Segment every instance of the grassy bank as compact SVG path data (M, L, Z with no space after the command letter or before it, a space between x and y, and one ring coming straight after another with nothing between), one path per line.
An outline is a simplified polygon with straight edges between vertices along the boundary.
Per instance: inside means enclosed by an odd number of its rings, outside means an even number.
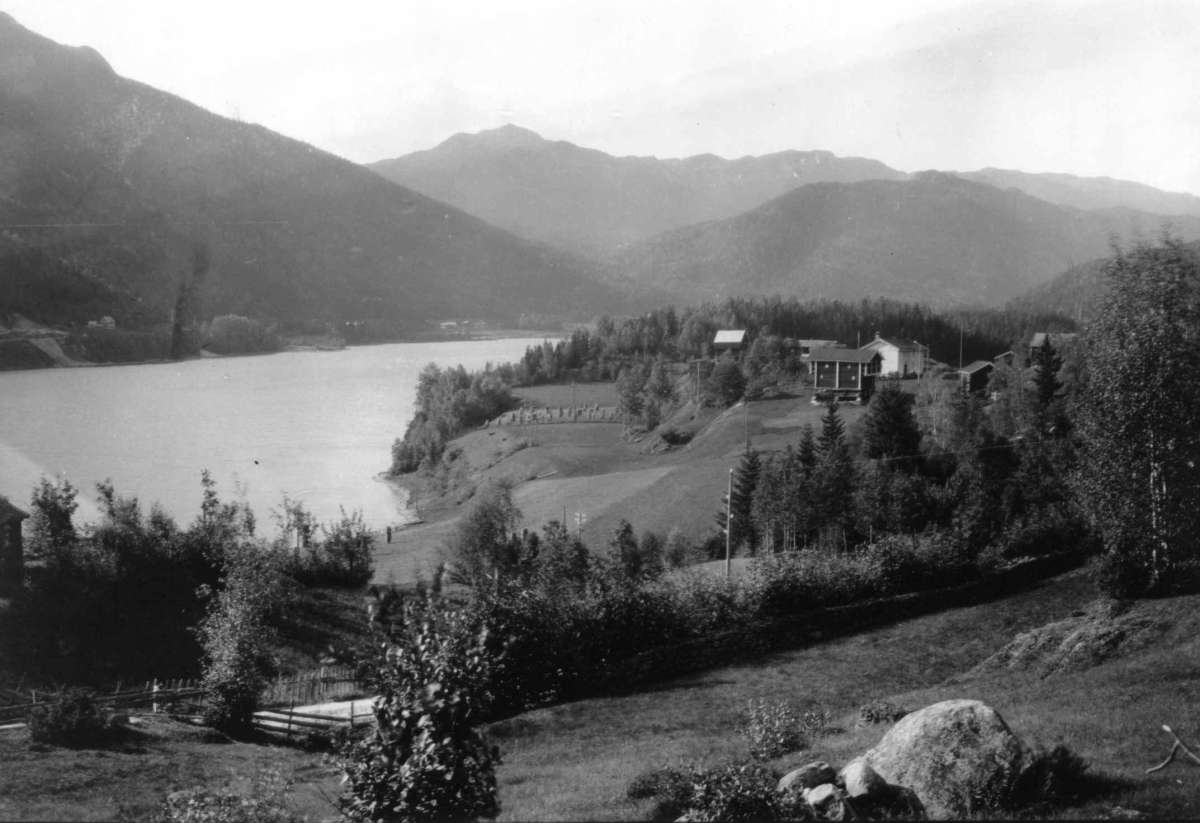
M1143 769L1164 757L1171 741L1157 727L1165 721L1194 734L1187 723L1198 676L1191 664L1198 646L1194 631L1176 630L1159 644L1081 671L1046 678L1025 669L974 673L970 670L1022 631L1071 616L1095 596L1088 573L1078 571L1047 581L1025 593L994 603L951 610L794 651L769 656L752 664L718 669L624 697L580 701L526 713L492 726L506 760L499 773L504 820L600 819L647 819L651 805L626 799L628 781L645 770L694 763L709 765L748 757L748 744L736 731L750 699L787 700L803 709L820 708L831 713L841 731L813 741L809 750L771 763L779 768L817 758L840 764L874 744L886 727L857 725L859 707L870 700L887 699L912 709L951 697L979 698L995 706L1023 738L1048 745L1064 742L1090 762L1107 789L1064 816L1097 816L1120 804L1159 816L1194 816L1200 809L1200 790L1178 766L1147 779ZM1163 618L1194 627L1198 598L1180 598L1165 605Z

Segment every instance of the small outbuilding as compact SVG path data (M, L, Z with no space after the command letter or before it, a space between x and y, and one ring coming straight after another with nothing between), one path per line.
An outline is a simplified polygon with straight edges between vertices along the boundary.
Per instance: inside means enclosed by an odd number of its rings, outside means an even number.
M728 351L735 353L740 352L746 342L746 330L718 330L715 335L713 342L713 348L714 352L719 353Z
M22 523L30 515L15 506L6 497L0 497L0 590L12 591L20 588L24 579Z
M986 387L989 379L995 367L993 361L977 360L959 369L958 373L961 390L966 393L982 392Z

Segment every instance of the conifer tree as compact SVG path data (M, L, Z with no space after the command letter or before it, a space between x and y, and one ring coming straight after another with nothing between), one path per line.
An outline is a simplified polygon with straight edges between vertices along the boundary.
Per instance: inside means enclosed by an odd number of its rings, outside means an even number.
M733 515L731 543L735 546L746 546L752 554L757 545L757 536L752 517L754 493L758 485L761 463L758 452L751 448L747 448L734 474L731 508Z
M853 497L855 489L855 468L845 438L845 427L835 404L831 404L822 419L822 428L816 451L817 461L813 476L814 520L817 527L835 527L840 529L844 544L853 508Z
M886 461L887 468L912 469L920 442L920 433L912 410L914 397L901 389L897 381L890 380L885 382L872 397L863 420L863 448L866 458Z

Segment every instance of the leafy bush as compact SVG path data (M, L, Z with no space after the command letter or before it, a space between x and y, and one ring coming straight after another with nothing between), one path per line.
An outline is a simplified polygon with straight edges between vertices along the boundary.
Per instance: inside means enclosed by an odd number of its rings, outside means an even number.
M748 706L748 716L741 730L749 742L752 757L758 760L768 760L804 749L807 743L804 732L802 716L796 708L787 702L775 701L751 700Z
M685 814L690 821L720 821L724 822L802 820L812 819L812 814L801 798L776 792L777 776L761 766L746 764L742 765L729 765L705 771L693 771L692 776L692 790Z
M327 586L357 588L369 582L374 573L373 554L374 537L364 522L361 511L357 510L349 515L341 508L341 518L336 522L321 526L322 538L310 542L305 553L295 552L286 570L300 583L311 586Z
M233 557L222 588L197 630L204 650L202 682L206 697L205 720L209 725L231 734L246 735L252 728L252 717L265 684L270 662L267 656L270 645L269 616L279 607L282 595L280 576L273 556L256 552L251 548Z
M202 788L172 792L165 800L156 819L162 823L299 823L303 818L290 812L285 804L291 784L282 778L277 770L264 770L254 781L250 791L244 795L226 791L212 791Z
M875 725L887 723L894 723L909 713L908 710L885 700L874 700L859 707L859 717L861 722L866 725Z
M490 686L499 664L489 645L488 633L469 612L444 606L441 601L433 598L403 605L404 626L386 653L379 670L380 694L375 704L376 724L367 737L343 750L341 765L349 794L340 802L343 811L351 820L378 821L456 820L495 817L499 811L495 773L499 751L488 743L479 728L491 706Z
M282 342L274 327L254 319L237 315L222 315L214 318L208 328L203 344L204 348L219 354L241 354L277 351L282 348Z
M60 693L49 703L35 707L30 717L29 728L31 739L36 742L75 747L97 746L103 743L107 735L106 719L95 699L94 693L89 690L74 688Z
M675 428L671 427L665 429L660 432L660 436L667 445L674 446L684 445L690 442L694 436L692 432L679 430Z
M1088 763L1069 748L1060 744L1050 750L1040 749L1034 752L1030 764L1019 779L1013 801L1023 805L1040 802L1059 803L1069 802L1087 794L1089 787Z
M627 789L627 797L635 800L652 798L656 801L651 819L658 821L673 820L679 817L690 801L692 794L692 782L689 774L677 769L662 768L641 773L632 780Z

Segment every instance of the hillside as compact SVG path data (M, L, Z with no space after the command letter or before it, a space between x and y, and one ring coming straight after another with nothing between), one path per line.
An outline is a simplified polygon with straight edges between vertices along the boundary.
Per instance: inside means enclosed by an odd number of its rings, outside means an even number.
M1055 204L1088 210L1126 208L1158 214L1200 216L1200 197L1185 193L1164 191L1144 184L1105 177L1082 177L1058 173L1029 173L1010 169L986 168L975 171L954 173L961 177L1004 189L1013 188L1035 197Z
M693 300L750 294L780 294L853 300L877 296L925 302L934 306L995 305L1047 280L1076 262L1099 257L1109 248L1111 237L1156 233L1163 217L1125 210L1090 212L1054 205L1013 190L1006 191L939 172L922 172L910 180L814 184L801 187L738 217L678 229L635 245L619 256L611 268L613 275L687 295ZM1176 218L1173 225L1186 240L1200 236L1200 218Z
M1095 316L1107 288L1104 277L1104 273L1107 257L1089 261L1070 268L1052 279L1015 298L1008 303L1007 308L1017 312L1032 310L1054 312L1073 318L1080 322L1086 322ZM1196 254L1200 254L1200 241L1187 244Z
M532 131L509 125L475 134L457 134L432 149L377 162L369 166L386 178L451 204L519 235L583 253L601 254L683 225L734 216L802 184L827 181L848 182L871 179L903 179L906 175L879 162L862 158L842 158L825 151L788 151L757 157L726 159L709 154L680 159L613 156L566 142L545 140Z
M516 237L455 209L389 182L362 167L257 126L216 116L179 98L116 75L100 55L91 49L64 47L23 28L8 15L0 14L0 223L0 315L16 313L47 324L77 323L108 314L121 326L146 327L178 315L185 320L232 312L290 321L375 319L408 328L444 317L481 317L504 322L523 312L566 313L586 306L588 314L624 306L616 289L587 279L573 256Z

